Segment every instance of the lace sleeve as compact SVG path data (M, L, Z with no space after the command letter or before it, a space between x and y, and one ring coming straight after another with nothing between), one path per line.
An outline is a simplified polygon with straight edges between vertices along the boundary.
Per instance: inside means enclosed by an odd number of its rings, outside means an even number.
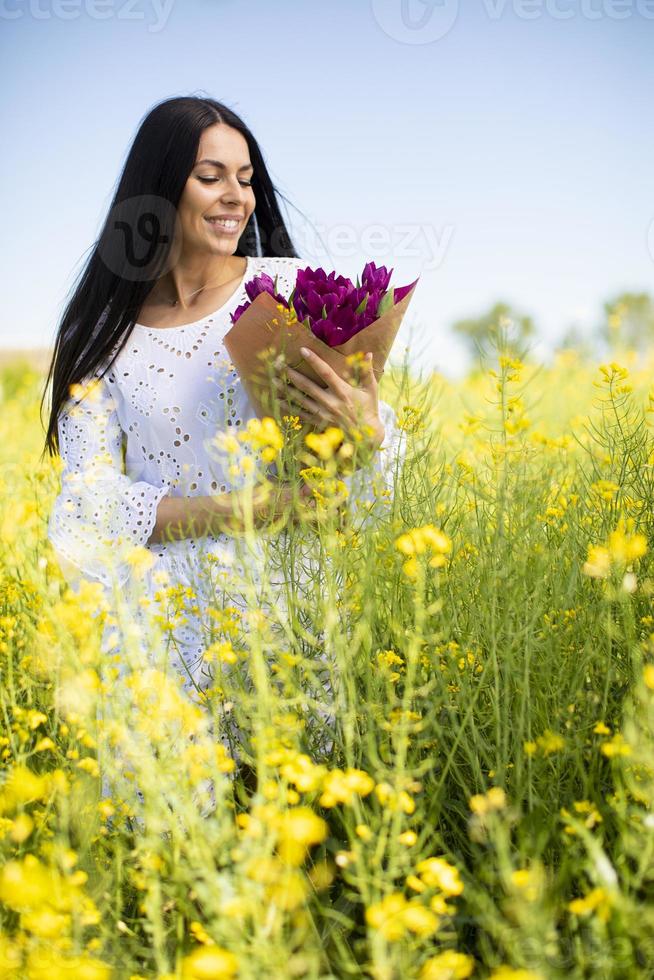
M169 483L159 487L143 481L133 481L123 472L122 433L112 392L104 378L93 377L70 398L58 418L59 448L63 463L60 491L54 502L48 521L48 537L56 553L65 577L71 585L78 585L80 575L111 588L114 579L123 587L130 577L131 567L126 560L126 552L135 545L145 545L154 528L158 504L169 488ZM83 392L83 398L78 402L74 396Z
M401 471L406 454L406 442L403 431L399 427L394 409L387 403L379 399L378 404L380 418L384 427L385 435L382 445L373 458L371 464L361 467L344 480L350 491L350 496L359 503L367 503L371 505L370 510L379 510L379 506L388 507L393 500L395 485Z

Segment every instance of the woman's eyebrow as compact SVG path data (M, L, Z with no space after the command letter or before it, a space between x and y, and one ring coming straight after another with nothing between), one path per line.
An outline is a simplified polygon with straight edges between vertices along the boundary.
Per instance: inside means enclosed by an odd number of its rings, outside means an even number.
M195 166L202 164L211 164L224 169L225 165L219 161L211 159L204 159L196 162ZM238 172L244 171L245 170L254 169L251 163L239 167Z

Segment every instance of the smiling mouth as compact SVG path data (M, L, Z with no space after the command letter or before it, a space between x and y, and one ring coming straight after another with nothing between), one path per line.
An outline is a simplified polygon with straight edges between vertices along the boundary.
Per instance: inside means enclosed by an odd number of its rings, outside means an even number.
M222 229L228 231L234 231L240 226L240 219L205 218L205 219L213 228Z

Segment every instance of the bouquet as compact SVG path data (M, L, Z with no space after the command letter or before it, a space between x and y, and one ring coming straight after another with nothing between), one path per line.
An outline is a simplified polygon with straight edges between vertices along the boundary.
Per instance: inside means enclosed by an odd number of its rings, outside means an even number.
M388 355L414 292L418 279L406 286L389 288L392 271L369 261L355 284L342 275L308 267L298 270L294 288L288 298L277 293L277 279L264 274L255 277L244 286L250 301L236 309L231 316L232 326L224 338L225 347L259 416L272 415L273 398L271 381L275 371L287 364L323 387L324 383L300 353L301 346L309 348L329 364L343 380L357 384L358 368L367 350L373 353L372 367L378 381L381 377Z

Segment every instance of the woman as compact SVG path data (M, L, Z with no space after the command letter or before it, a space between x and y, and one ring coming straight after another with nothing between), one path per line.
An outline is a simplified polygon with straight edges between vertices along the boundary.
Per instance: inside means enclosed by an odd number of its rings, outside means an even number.
M135 575L124 544L145 546L155 559L144 578L151 597L167 582L196 590L194 609L173 632L175 664L188 689L208 683L211 674L202 671L202 656L207 644L206 606L216 601L216 584L200 574L200 555L212 558L212 567L229 571L234 559L234 497L242 485L213 451L217 431L240 431L255 414L221 341L231 324L229 314L247 299L243 284L262 271L278 278L278 290L289 295L302 262L293 249L260 148L244 122L226 106L209 98L179 97L160 102L144 118L129 151L107 219L60 323L45 388L52 379L52 405L45 446L53 456L59 449L63 462L62 485L49 519L48 535L68 581L76 588L81 578L102 583L110 600L115 586L121 595L129 593ZM317 424L347 425L362 417L370 424L374 466L388 487L399 438L392 408L378 400L375 378L358 390L331 376L327 365L315 356L313 362L330 386L324 391L296 373L287 408ZM275 500L257 504L256 515L262 526L289 507L294 488L285 486ZM370 488L358 487L363 500Z

